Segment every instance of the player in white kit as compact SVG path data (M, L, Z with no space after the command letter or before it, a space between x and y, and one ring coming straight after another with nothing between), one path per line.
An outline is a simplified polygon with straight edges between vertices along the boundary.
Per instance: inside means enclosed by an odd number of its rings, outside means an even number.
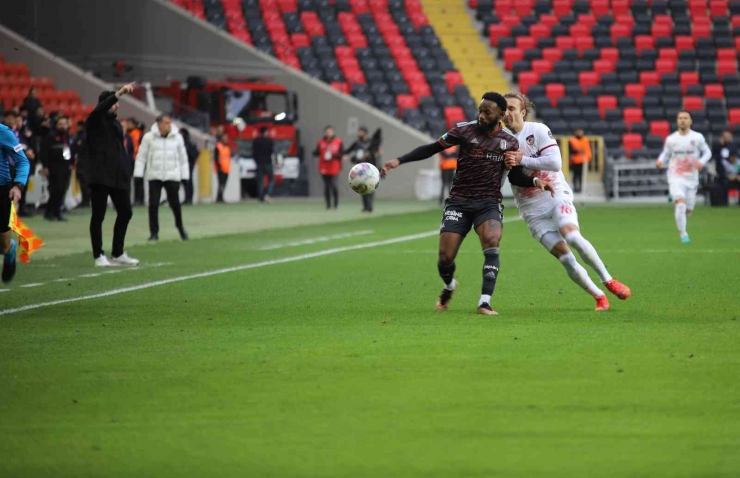
M677 116L677 122L678 130L667 137L664 144L664 148L656 163L658 168L668 165L668 174L669 192L675 204L675 218L677 227L680 234L681 242L686 243L691 242L686 230L686 223L694 209L699 182L699 172L711 158L712 153L703 135L690 129L692 124L691 114L686 111L680 111Z
M506 154L507 167L521 165L527 174L550 182L555 191L554 197L546 192L542 194L534 188L512 187L516 204L533 237L538 241L559 260L572 280L596 299L596 310L609 310L609 302L603 291L592 281L587 272L577 261L570 248L576 249L583 261L595 271L607 289L623 301L632 294L627 286L612 278L592 244L581 235L576 208L573 203L573 193L562 172L562 160L559 147L548 127L544 124L525 121L527 114L533 107L528 98L521 93L511 93L504 95L507 100L507 110L503 121L519 141L519 152Z

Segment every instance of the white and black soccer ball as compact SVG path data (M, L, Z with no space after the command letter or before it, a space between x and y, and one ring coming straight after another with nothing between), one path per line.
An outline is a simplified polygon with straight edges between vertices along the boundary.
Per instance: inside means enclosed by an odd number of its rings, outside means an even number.
M351 188L359 194L366 195L374 192L378 187L380 180L380 172L375 166L366 162L365 162L354 165L349 173L348 181Z

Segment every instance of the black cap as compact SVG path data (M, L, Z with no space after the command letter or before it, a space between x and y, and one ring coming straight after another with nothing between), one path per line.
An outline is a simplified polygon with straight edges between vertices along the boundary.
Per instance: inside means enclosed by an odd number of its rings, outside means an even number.
M363 126L360 126L358 130L363 132L368 133L368 131L367 127Z

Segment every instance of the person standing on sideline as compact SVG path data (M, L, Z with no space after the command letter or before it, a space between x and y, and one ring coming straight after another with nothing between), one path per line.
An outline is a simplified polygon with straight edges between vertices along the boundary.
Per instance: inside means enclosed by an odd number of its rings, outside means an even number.
M582 189L583 169L592 159L592 153L589 139L584 136L584 131L581 127L574 130L574 136L569 139L570 155L569 165L572 173L573 181L573 189L575 193L580 193Z
M83 120L77 123L77 131L73 139L73 152L77 179L80 186L82 198L78 208L86 208L90 207L90 193L87 175L88 161L87 157L85 124Z
M182 204L192 205L194 192L193 187L193 178L194 168L197 162L199 152L197 148L190 138L190 134L188 130L182 127L180 131L185 147L187 153L189 169L189 177L187 180L183 180L183 184L185 189L185 200Z
M270 204L274 183L273 157L274 151L274 140L268 136L268 128L263 126L260 130L260 136L253 141L253 156L257 167L256 172L256 176L258 184L259 198L260 203L265 203ZM268 185L266 189L264 186L264 179L266 174L268 178Z
M332 126L325 126L324 135L318 142L316 148L313 152L313 155L318 157L319 165L319 171L323 179L324 185L324 193L327 211L331 208L331 201L332 195L334 200L334 209L338 209L338 190L336 182L336 176L341 172L342 166L342 160L343 144L341 139L335 136L334 130Z
M458 145L445 150L440 153L440 168L442 184L439 202L440 206L448 196L454 179L457 166Z
M181 181L186 181L190 179L188 158L183 139L178 133L178 127L173 124L170 115L160 115L150 131L145 134L139 149L135 164L134 177L143 178L146 169L146 179L149 185L149 218L150 234L149 241L157 241L159 229L158 214L162 187L166 190L168 202L175 218L175 224L180 234L182 240L187 240L188 236L183 225L179 195Z
M49 197L44 217L47 221L67 221L62 215L61 211L70 181L73 164L72 150L74 146L73 140L69 134L68 118L60 115L56 120L55 128L43 139L40 150L40 158L42 166L42 174L48 178Z
M344 153L344 160L349 158L353 164L358 164L364 162L369 163L377 167L377 165L380 153L378 140L374 141L368 134L368 130L365 126L361 126L358 130L357 136L357 140L350 145ZM362 195L363 208L362 212L373 212L373 205L374 193ZM376 136L380 134L378 129Z
M124 131L127 137L130 138L130 143L126 142L127 151L129 151L131 159L131 169L133 172L133 164L138 154L138 150L141 143L143 131L138 121L135 118L131 117L124 121ZM134 206L144 206L144 182L143 178L134 178Z
M19 141L10 128L0 123L0 252L3 256L2 282L6 283L13 279L16 270L17 240L13 239L9 224L12 203L20 200L22 191L27 183L30 169L28 160ZM11 161L15 166L15 177L11 173Z
M130 185L131 179L127 157L123 142L123 130L117 119L118 101L120 97L133 92L134 82L124 86L117 91L103 91L100 95L97 105L87 118L85 124L87 135L87 147L89 162L89 177L92 211L90 226L90 234L95 265L101 267L120 265L139 266L139 260L130 257L124 251L124 245L128 224L132 216L130 197ZM110 260L105 256L102 245L102 226L106 213L107 203L109 196L117 212L112 245L112 256Z
M215 149L215 157L214 166L216 170L218 178L218 182L217 203L224 203L224 193L230 171L232 154L231 149L228 144L228 136L226 133L222 133L219 137Z

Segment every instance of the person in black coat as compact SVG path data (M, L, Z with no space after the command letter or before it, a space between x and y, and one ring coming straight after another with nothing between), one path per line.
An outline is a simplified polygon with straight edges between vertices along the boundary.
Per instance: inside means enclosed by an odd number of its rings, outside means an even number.
M74 143L69 134L69 119L65 116L59 116L56 120L55 127L42 141L40 151L40 158L42 166L42 174L46 176L48 180L49 199L46 206L45 219L51 221L66 221L61 212L65 197L69 186L73 164L73 149Z
M271 201L271 197L275 181L273 165L274 141L268 135L268 128L262 127L260 130L260 136L253 141L252 150L253 148L253 157L256 164L256 177L258 185L259 196L259 202L269 204ZM268 185L265 189L264 180L266 174L268 178Z
M185 189L185 200L183 204L193 205L192 204L194 192L193 187L193 173L199 154L199 152L196 146L191 140L189 131L183 127L179 131L183 138L188 158L190 173L189 179L182 182Z
M105 91L100 94L98 104L85 121L87 137L88 167L92 212L90 227L91 242L96 266L127 265L138 265L140 261L130 258L124 251L124 243L128 224L132 216L130 197L130 160L124 146L124 135L123 130L117 118L118 101L121 96L132 93L134 86L133 82L116 91ZM102 246L102 224L105 217L108 198L110 196L117 213L114 231L111 261L106 258Z

